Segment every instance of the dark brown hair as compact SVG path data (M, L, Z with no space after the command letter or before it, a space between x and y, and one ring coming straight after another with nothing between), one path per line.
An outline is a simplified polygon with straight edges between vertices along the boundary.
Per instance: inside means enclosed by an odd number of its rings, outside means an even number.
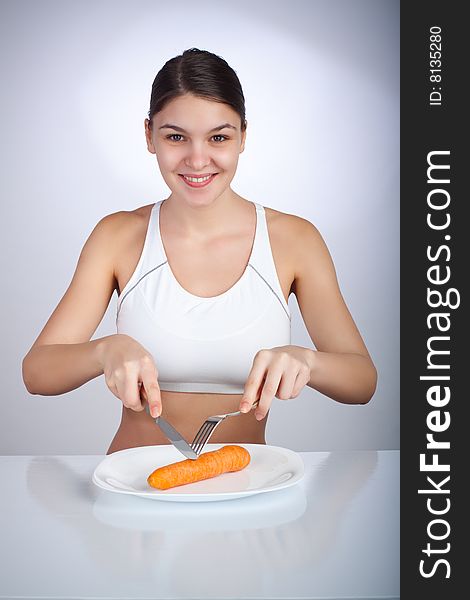
M168 60L157 74L152 85L150 108L148 115L151 128L153 116L164 108L167 103L177 97L187 94L206 99L227 104L239 114L241 121L241 131L246 130L245 107L245 101L241 85L236 73L223 58L210 52L196 48L191 48L186 50L180 55Z

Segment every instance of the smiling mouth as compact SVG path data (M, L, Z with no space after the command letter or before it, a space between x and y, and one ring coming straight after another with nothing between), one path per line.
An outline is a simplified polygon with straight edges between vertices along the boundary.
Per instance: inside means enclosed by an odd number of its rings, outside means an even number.
M200 175L198 176L194 175L190 175L178 174L190 187L202 187L210 183L215 177L219 173L210 173L208 174Z

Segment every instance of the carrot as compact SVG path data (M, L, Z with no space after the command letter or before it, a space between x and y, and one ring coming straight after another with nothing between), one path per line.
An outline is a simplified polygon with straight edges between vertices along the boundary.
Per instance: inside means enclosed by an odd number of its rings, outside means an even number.
M150 486L162 490L211 478L229 472L237 471L246 467L250 461L250 454L245 448L235 445L227 445L217 450L204 453L196 460L188 459L164 466L157 469L150 474L147 480Z

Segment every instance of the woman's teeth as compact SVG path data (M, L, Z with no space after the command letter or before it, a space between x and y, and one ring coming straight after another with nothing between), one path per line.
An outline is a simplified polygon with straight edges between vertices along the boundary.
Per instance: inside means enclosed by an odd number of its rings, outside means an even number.
M180 174L179 175L186 183L189 187L194 188L199 188L201 189L207 187L214 179L217 175L217 173L212 173L205 176L201 176L197 177Z
M196 178L192 177L188 177L184 175L183 176L184 178L189 181L195 183L200 183L208 180L211 176L212 175L209 175L205 177Z

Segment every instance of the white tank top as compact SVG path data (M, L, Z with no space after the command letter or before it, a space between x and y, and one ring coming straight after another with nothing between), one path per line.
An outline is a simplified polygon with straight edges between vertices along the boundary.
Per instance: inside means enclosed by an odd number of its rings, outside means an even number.
M118 333L129 335L139 342L153 357L158 371L160 388L167 391L242 394L255 354L260 350L290 344L290 328L291 316L278 279L270 245L264 207L256 202L256 232L249 261L243 274L233 286L222 294L212 297L199 297L185 290L176 279L168 262L160 235L159 214L163 200L153 205L141 257L132 276L118 297L116 324Z

